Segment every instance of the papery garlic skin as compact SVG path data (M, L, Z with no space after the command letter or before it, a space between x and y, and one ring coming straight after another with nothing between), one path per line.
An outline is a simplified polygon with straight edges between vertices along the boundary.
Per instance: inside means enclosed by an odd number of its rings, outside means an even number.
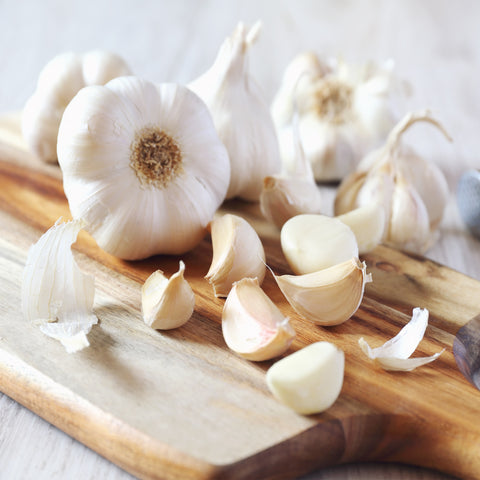
M442 218L449 196L448 186L445 177L436 165L417 155L411 148L405 147L400 143L402 135L415 123L421 121L429 122L438 128L447 139L451 140L442 126L425 110L408 113L391 131L384 146L373 151L362 160L355 171L344 179L338 189L335 200L334 211L337 216L359 207L375 203L383 206L386 220L385 234L382 242L394 247L420 254L425 253L434 242L438 234L437 230Z
M340 394L343 385L345 357L344 352L333 344L328 342L315 342L280 360L270 367L266 375L266 380L268 388L277 399L298 413L306 415L323 412L332 406Z
M307 158L311 163L316 181L329 181L342 179L354 169L358 162L366 152L375 147L383 140L394 123L395 116L391 99L394 88L393 69L393 61L386 62L381 68L368 63L357 68L340 61L336 62L331 61L323 66L320 60L314 61L311 54L300 54L287 68L280 88L272 104L272 113L277 130L284 169L289 170L293 162L293 150L291 146L291 122L296 104L299 115L299 131ZM288 109L287 104L293 105Z
M234 283L239 281L246 277L256 278L261 286L266 273L265 252L261 241L256 231L244 218L230 213L215 217L210 223L209 227L211 234L213 250L213 256L210 268L205 278L213 286L215 297L227 297Z
M293 217L284 224L281 231L281 247L287 261L294 273L300 275L315 272L349 260L354 257L358 257L358 247L355 235L346 224L335 218L324 215L304 214Z
M211 111L217 131L228 152L231 164L231 175L227 198L239 197L249 201L258 201L262 189L264 177L278 173L282 169L276 132L269 109L258 86L248 70L248 54L260 30L260 22L248 29L243 23L239 23L230 37L223 42L214 63L210 69L187 86L203 99Z
M66 109L60 127L58 141L58 156L63 175L64 187L72 215L85 221L86 228L105 251L122 258L131 260L145 258L155 254L181 254L195 247L205 235L207 225L224 199L228 185L230 169L228 155L215 130L211 116L205 104L186 87L173 84L156 84L134 77L120 77L102 86L86 87L77 94Z
M354 258L317 272L297 276L291 275L275 276L276 282L289 303L297 313L307 320L320 325L326 326L339 325L352 317L359 307L363 299L365 284L372 281L371 274L366 272L366 264Z
M71 246L76 240L77 236L84 224L80 221L72 221L62 224L59 220L30 248L23 273L21 293L23 315L26 320L40 323L40 329L46 335L59 340L69 353L77 351L89 345L87 335L90 331L92 326L97 323L97 318L93 313L93 306L95 289L94 278L90 275L84 274L78 267L73 257Z
M265 361L276 357L286 352L295 337L295 331L291 326L288 318L284 316L276 306L262 290L257 279L245 278L234 284L226 300L222 314L222 333L229 348L244 358L254 361Z
M22 134L30 150L39 158L46 162L55 163L57 159L57 141L58 131L63 113L67 105L80 89L88 85L102 85L119 76L130 75L130 69L122 58L109 52L101 51L92 51L84 54L66 53L54 57L43 69L40 74L35 92L28 100L24 108L22 118Z

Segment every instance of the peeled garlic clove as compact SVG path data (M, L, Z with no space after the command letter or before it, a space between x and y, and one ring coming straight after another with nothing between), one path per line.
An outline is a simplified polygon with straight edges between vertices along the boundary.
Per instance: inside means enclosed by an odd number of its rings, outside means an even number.
M339 220L346 224L353 232L356 238L360 255L368 253L381 243L384 235L385 227L385 215L383 207L377 204L373 203L355 209L342 215L335 217Z
M266 375L267 385L275 398L298 413L306 415L323 412L332 406L337 399L342 389L344 377L344 352L330 342L316 342L280 360L270 367Z
M40 330L45 334L60 341L69 353L80 350L89 345L87 335L90 331L92 326L97 323L97 319L93 312L93 307L95 287L93 277L85 274L79 269L72 255L71 246L76 240L78 233L83 227L83 221L72 221L62 224L59 220L30 248L23 274L21 294L23 314L26 320L40 323Z
M142 312L145 323L155 329L165 330L179 327L185 324L191 317L194 310L195 300L195 296L192 289L184 276L185 267L184 263L180 260L179 270L168 279L164 275L159 269L153 273L145 282L142 288Z
M213 287L215 297L226 297L230 291L234 283L246 277L257 278L260 285L264 280L266 269L264 248L258 235L251 225L243 218L232 214L227 214L214 218L209 226L211 233L213 252L212 262L209 271L205 277Z
M411 320L404 326L396 336L386 342L381 346L372 349L366 341L362 338L359 339L359 344L363 352L371 359L375 361L386 370L403 371L410 371L417 367L434 361L444 350L428 357L410 358L418 346L424 335L428 324L428 318L429 314L428 309L414 308Z
M264 361L281 355L288 349L295 336L295 332L287 319L262 290L257 279L245 278L234 284L226 300L222 315L222 330L224 338L229 348L244 358L255 361Z
M371 281L371 274L366 274L366 264L360 262L357 257L325 269L312 273L297 276L289 275L275 276L276 282L289 303L300 316L316 324L328 326L341 324L347 320L355 313L362 302L365 284Z
M292 218L285 223L281 231L281 247L289 265L296 274L304 274L318 271L351 259L353 257L358 257L358 248L355 236L351 229L338 219L322 215L304 214Z

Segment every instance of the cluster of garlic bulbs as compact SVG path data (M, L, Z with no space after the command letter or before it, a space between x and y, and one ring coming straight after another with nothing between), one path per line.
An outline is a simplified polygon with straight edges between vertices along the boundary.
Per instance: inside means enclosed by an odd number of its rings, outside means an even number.
M384 146L373 151L363 159L355 171L343 180L337 192L334 206L336 215L340 215L362 206L374 204L383 207L385 218L385 228L383 234L383 242L395 247L422 254L433 244L448 200L448 187L445 177L436 164L420 156L411 148L401 143L402 135L414 124L421 121L433 124L449 139L451 139L441 125L434 119L428 111L419 111L407 114L391 131Z
M379 145L395 122L392 100L394 85L392 72L394 63L390 61L379 67L369 63L358 67L349 65L342 61L323 63L314 53L300 53L286 68L281 85L274 99L271 110L277 130L284 169L290 170L294 162L292 119L296 112L299 116L299 131L302 144L317 181L332 181L341 179L353 170L362 156L371 149Z

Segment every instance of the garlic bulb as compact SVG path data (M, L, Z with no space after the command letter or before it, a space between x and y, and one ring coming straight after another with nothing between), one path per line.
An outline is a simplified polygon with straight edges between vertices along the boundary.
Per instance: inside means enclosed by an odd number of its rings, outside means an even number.
M262 189L264 177L280 172L281 164L275 128L268 107L256 83L248 71L248 53L260 30L260 22L248 29L240 22L230 37L224 41L211 68L197 79L190 83L189 87L205 101L211 112L219 135L228 151L231 164L231 175L227 198L239 197L251 201L258 201Z
M116 77L130 74L130 70L122 58L109 52L101 51L93 51L83 54L67 53L61 54L52 59L43 69L40 74L36 90L26 103L22 118L22 132L27 145L34 154L45 162L57 162L57 138L60 122L64 111L67 105L80 89L88 85L102 85Z
M371 274L366 274L366 264L360 262L357 257L316 272L297 276L289 275L275 276L276 282L289 303L299 315L312 322L321 325L328 326L341 324L350 318L357 310L363 298L365 284L372 281Z
M194 310L195 300L195 296L192 289L187 281L184 277L185 265L181 260L179 270L168 279L165 276L162 271L158 270L153 273L149 277L145 282L142 288L142 312L145 323L155 329L159 329L163 330L176 328L185 324L191 317Z
M78 351L89 345L87 335L90 331L92 326L97 323L97 319L93 312L93 306L95 289L93 277L85 274L79 269L72 255L71 246L76 240L77 236L84 224L80 221L72 221L61 224L59 219L29 250L23 274L21 294L23 316L29 321L38 322L42 332L48 336L59 340L69 353Z
M263 291L260 287L257 279L245 278L234 284L226 300L222 315L222 333L229 348L244 358L255 361L264 361L278 356L287 351L295 336L295 332L291 326L289 321Z
M211 266L205 277L213 287L215 297L226 297L230 291L234 283L246 277L256 278L261 285L265 276L266 269L264 248L258 235L251 225L243 218L231 213L216 217L209 225L212 239L213 255Z
M355 67L340 61L323 65L312 53L302 54L287 67L281 86L272 104L272 113L278 133L282 159L285 169L291 169L294 155L291 142L292 132L293 104L298 106L300 136L306 155L312 166L316 181L329 181L341 179L353 170L360 159L366 152L375 147L383 140L394 123L392 99L394 89L393 62L386 62L381 68L371 64Z
M356 237L350 228L344 223L337 219L323 215L304 214L292 218L285 223L281 231L281 247L287 261L295 274L303 274L315 272L343 262L359 255Z
M333 344L329 342L322 341L311 344L280 360L270 367L266 375L266 380L268 388L277 399L298 413L306 415L323 412L332 406L337 399L343 386L345 357L344 352Z
M374 203L383 206L386 219L384 241L387 245L422 254L433 244L447 203L449 194L447 182L441 171L435 164L424 159L418 155L410 148L401 145L401 137L414 123L424 121L435 125L450 140L449 136L440 124L431 116L430 112L425 110L407 114L392 130L384 146L372 152L364 158L355 171L343 180L337 191L334 209L337 216L359 207Z
M399 371L409 371L433 361L440 356L443 350L431 356L425 357L410 358L416 349L423 337L428 324L429 311L426 309L414 308L411 320L404 326L396 336L386 342L381 346L372 349L366 341L361 337L358 342L362 350L369 358L373 360L386 370Z
M63 174L64 188L73 217L86 221L86 228L105 251L125 259L140 259L156 254L181 254L197 245L206 232L206 227L224 198L228 186L230 169L227 153L216 132L209 112L204 103L186 87L173 84L157 85L135 77L120 77L102 86L85 87L74 98L65 110L60 127L58 141L58 158Z

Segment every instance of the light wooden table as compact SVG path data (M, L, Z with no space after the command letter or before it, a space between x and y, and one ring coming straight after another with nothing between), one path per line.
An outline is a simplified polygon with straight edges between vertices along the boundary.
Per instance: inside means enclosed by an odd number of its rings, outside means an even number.
M341 54L349 62L394 58L398 75L412 83L413 90L405 109L431 108L455 139L453 145L447 144L439 134L426 126L418 126L407 138L421 153L437 161L446 174L452 191L450 202L441 229L441 238L426 256L480 280L480 243L465 230L457 212L454 193L459 176L466 168L480 167L480 96L478 85L480 74L480 43L478 33L480 3L476 1L420 0L389 1L247 0L240 2L216 0L206 1L85 0L81 2L58 0L0 0L0 112L19 110L33 90L39 71L48 60L62 51L71 50L79 52L103 47L121 54L137 74L155 81L187 82L203 72L211 63L221 42L240 19L250 24L259 19L263 20L263 33L252 53L251 71L264 90L267 99L271 101L287 62L300 51L311 50L327 55ZM0 394L0 479L126 479L132 477L5 396ZM348 465L313 473L304 479L441 479L446 477L437 473L399 465Z

